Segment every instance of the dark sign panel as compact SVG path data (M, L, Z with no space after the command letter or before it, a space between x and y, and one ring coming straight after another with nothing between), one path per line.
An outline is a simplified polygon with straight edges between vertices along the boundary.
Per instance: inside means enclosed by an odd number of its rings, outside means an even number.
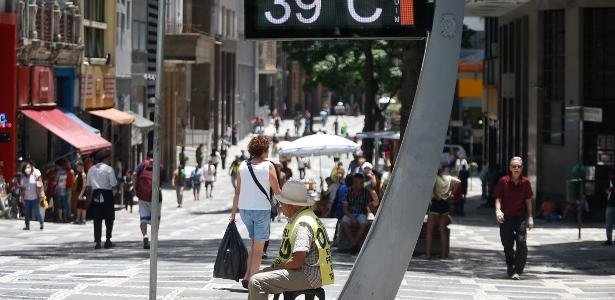
M421 38L426 37L427 19L426 0L244 0L246 39L322 39Z

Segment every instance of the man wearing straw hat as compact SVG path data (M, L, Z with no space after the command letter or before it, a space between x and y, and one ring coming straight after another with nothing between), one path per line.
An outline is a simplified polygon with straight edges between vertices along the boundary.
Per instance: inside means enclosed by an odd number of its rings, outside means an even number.
M261 271L251 277L249 284L249 300L266 300L268 294L278 294L287 291L297 291L316 288L333 283L334 276L332 266L331 250L326 228L310 208L312 204L308 199L308 190L304 182L296 180L290 180L283 187L280 194L276 195L276 199L280 202L282 213L290 218L284 230L278 257L274 260L272 266Z

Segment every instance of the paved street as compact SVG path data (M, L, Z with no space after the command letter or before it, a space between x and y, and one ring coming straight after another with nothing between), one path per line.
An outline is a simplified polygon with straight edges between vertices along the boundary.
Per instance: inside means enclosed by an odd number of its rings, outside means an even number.
M549 225L537 222L537 228L529 233L530 251L528 265L522 281L512 281L505 278L505 267L502 249L492 210L478 209L478 197L473 197L467 207L468 217L455 219L455 224L451 226L451 258L443 261L416 259L411 261L398 295L400 299L615 299L615 247L606 248L600 245L604 235L602 228L589 228L583 230L583 240L577 241L575 227L561 224ZM113 239L117 246L110 250L94 250L91 221L86 226L46 223L44 231L22 231L23 221L0 219L0 299L147 299L149 266L149 252L142 249L136 208L133 214L118 210ZM184 193L184 208L176 208L174 191L165 188L160 237L160 256L158 270L158 296L162 299L246 299L247 295L238 283L212 278L213 267L218 245L227 223L232 191L227 172L219 172L213 199L205 199L202 192L200 201L193 201L190 190ZM352 267L354 256L335 253L336 284L326 288L327 299L334 299L339 293ZM271 257L279 244L283 223L272 223ZM471 194L477 196L480 190L479 179L473 179ZM362 119L349 117L350 128L356 128ZM331 236L334 231L335 221L329 219L325 221ZM229 157L239 152L239 147L248 144L244 139L238 146L231 149ZM323 170L330 170L332 159L323 158ZM313 163L307 177L318 175L317 164ZM243 237L248 235L240 220L238 226ZM284 127L290 126L291 122L285 122Z

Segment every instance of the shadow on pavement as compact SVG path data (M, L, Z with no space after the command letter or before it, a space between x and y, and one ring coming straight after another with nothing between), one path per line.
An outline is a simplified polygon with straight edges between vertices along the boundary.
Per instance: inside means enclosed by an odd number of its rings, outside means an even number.
M599 242L584 241L579 242L541 245L529 247L528 260L524 277L529 278L553 279L560 278L564 275L615 275L615 248L601 246ZM486 250L456 247L451 249L451 258L443 260L429 260L418 258L413 258L407 270L445 276L456 276L469 278L498 279L506 278L506 266L502 249Z

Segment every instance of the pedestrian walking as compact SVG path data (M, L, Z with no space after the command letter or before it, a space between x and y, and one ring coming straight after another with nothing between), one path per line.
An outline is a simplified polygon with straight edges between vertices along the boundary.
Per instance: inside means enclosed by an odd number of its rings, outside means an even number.
M458 178L460 182L459 198L454 207L454 215L462 217L465 216L464 207L466 200L467 193L468 189L468 183L470 175L469 171L466 165L461 165L461 170L459 171Z
M123 202L124 207L127 212L130 207L130 213L134 212L133 211L134 186L133 175L133 170L128 169L122 177L121 180L121 187Z
M306 166L305 162L302 157L297 157L296 159L297 161L298 169L300 177L300 179L304 179L306 174L305 172Z
M532 213L532 200L533 194L530 182L527 177L522 176L523 162L521 157L514 157L510 160L509 169L510 173L499 179L495 189L495 209L496 217L500 227L500 235L506 259L507 269L507 273L510 278L515 280L519 280L525 266L528 252L526 240L527 236L527 229L531 230L534 225ZM514 248L516 243L516 251Z
M276 132L276 134L279 134L280 124L281 126L281 121L279 117L275 117L274 121L274 125Z
M236 190L237 188L237 179L239 168L239 167L241 160L239 156L235 156L235 158L233 162L231 164L229 168L229 174L231 178L231 182L234 189Z
M56 214L56 219L58 223L66 223L68 216L64 214L67 213L69 206L69 195L68 191L72 186L73 176L71 171L70 173L70 168L66 159L60 159L55 162L55 167L56 169L54 177L55 177L55 187L53 197L54 206L54 210Z
M326 228L309 207L313 204L306 199L308 192L303 182L293 180L286 183L279 196L281 209L290 219L283 232L280 254L273 262L271 266L253 275L249 282L249 291L248 300L268 300L268 294L278 294L287 291L295 291L318 288L333 283L334 279L333 266L329 241L327 237Z
M603 245L609 246L613 246L613 230L615 223L615 168L611 168L609 173L608 184L608 189L606 190L607 196L606 214L605 218L606 222L606 235L607 239Z
M27 162L22 168L22 172L23 174L21 184L21 202L24 206L25 214L25 225L24 230L30 230L30 222L33 213L40 224L40 230L44 230L44 219L42 216L39 208L40 204L40 199L45 197L41 171L36 169L33 162Z
M447 236L447 226L450 222L449 211L449 201L460 182L458 179L445 173L445 166L440 166L437 172L436 181L433 188L431 203L428 209L428 216L426 232L426 257L431 258L432 251L433 231L437 225L440 233L441 258L448 258L449 248Z
M153 187L153 153L150 149L147 154L147 160L142 163L137 167L135 172L136 176L136 183L135 188L138 199L140 222L140 228L143 238L143 249L149 249L150 247L148 235L148 229L147 225L151 223L151 214L152 216L151 206ZM159 202L162 202L162 194L157 186L156 190L159 194ZM161 164L160 169L160 174L163 174L163 167ZM161 210L161 205L159 205L157 209ZM160 216L160 210L158 215Z
M291 136L290 133L290 129L287 129L285 133L284 138L286 141L290 140Z
M297 136L299 135L299 131L301 124L301 116L299 115L298 114L296 118L295 116L294 122L295 136Z
M77 199L76 214L74 224L82 225L86 224L86 212L88 208L88 203L86 195L87 183L87 178L86 174L84 170L84 163L80 160L75 163L75 191L74 195Z
M202 165L203 159L203 149L204 145L200 143L196 149L195 153L196 161L197 165Z
M233 222L237 213L238 209L242 219L248 230L251 243L247 266L247 270L241 284L247 289L248 282L254 273L260 268L265 242L269 240L270 228L270 219L272 207L271 201L273 194L279 193L280 189L275 168L273 164L267 160L270 140L265 136L261 135L252 138L248 146L248 150L253 159L241 162L239 169L239 175L233 201L232 210L228 221Z
M221 150L220 149L221 166L223 170L226 169L227 150L228 147L226 143L227 143L226 141L222 141Z
M193 191L194 201L196 201L200 200L200 191L202 183L204 180L203 175L203 171L200 165L196 165L190 176L190 183L192 187Z
M113 190L118 185L115 173L111 166L111 153L108 149L96 153L96 159L98 163L88 170L87 179L87 184L91 192L92 201L90 210L94 225L94 233L95 249L101 249L102 220L105 219L106 235L106 240L103 246L107 249L115 246L111 241L115 215Z
M208 169L205 173L205 186L206 198L212 198L213 196L213 189L216 176L216 170L214 166L212 165L208 165Z
M217 171L217 169L221 159L219 152L214 148L211 153L210 156L209 164L214 166L216 171Z
M334 122L334 133L335 135L339 135L339 122L337 116Z
M173 172L172 177L172 183L175 189L177 202L177 208L181 208L182 207L183 199L183 195L185 184L186 177L185 173L185 169L181 165Z

